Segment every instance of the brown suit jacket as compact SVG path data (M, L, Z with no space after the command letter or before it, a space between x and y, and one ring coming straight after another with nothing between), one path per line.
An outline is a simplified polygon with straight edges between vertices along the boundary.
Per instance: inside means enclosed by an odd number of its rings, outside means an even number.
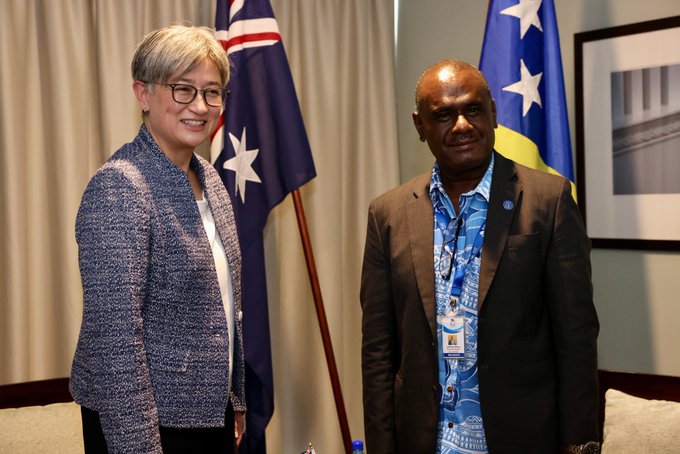
M523 167L495 153L495 162L481 263L479 290L478 367L481 408L488 446L491 452L556 453L562 443L577 443L598 439L596 342L599 326L592 298L590 244L566 179ZM361 286L362 322L362 362L366 445L370 453L435 453L439 397L434 289L433 240L433 210L429 195L429 173L415 178L375 199L370 206ZM511 200L513 207L507 210L503 203Z

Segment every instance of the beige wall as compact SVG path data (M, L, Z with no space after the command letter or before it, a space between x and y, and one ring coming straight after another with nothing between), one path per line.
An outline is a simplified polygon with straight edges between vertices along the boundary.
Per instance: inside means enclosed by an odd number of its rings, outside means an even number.
M680 318L680 279L676 278L680 265L680 254L596 249L592 254L595 297L601 324L599 343L601 368L675 375L680 375L680 357L675 346L680 345L680 330L677 325ZM413 176L430 169L433 160L426 146L419 142L411 122L414 85L421 71L441 58L460 58L478 65L483 37L487 2L482 0L399 0L397 60L397 107L399 135L401 180L405 181ZM680 15L680 0L555 0L562 53L572 141L575 128L574 117L574 55L573 34L580 32L672 16Z

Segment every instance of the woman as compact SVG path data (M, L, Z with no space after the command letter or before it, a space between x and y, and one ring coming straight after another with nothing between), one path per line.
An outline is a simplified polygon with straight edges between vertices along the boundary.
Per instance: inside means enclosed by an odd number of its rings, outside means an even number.
M167 453L172 452L231 452L245 429L244 368L241 323L240 254L232 207L222 182L210 164L193 152L213 132L223 107L229 71L228 57L210 29L175 25L149 33L139 45L132 61L133 91L142 109L143 123L135 139L118 150L93 177L84 193L75 224L84 297L84 316L72 369L70 388L74 398L82 407L85 452Z

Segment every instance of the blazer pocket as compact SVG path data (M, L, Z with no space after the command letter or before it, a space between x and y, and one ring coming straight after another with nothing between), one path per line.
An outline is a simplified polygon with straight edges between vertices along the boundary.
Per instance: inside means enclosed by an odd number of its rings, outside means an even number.
M517 375L519 382L527 386L541 385L554 379L557 370L556 359L555 355L548 355L541 358L537 357L525 357L519 367Z
M509 235L507 238L507 245L508 249L514 249L524 247L530 247L539 244L539 232L534 232L534 233L514 235Z
M151 369L173 372L186 372L188 368L189 358L189 351L162 345L151 344L146 346L148 364Z
M538 232L530 234L510 235L507 239L507 246L505 250L501 265L505 268L503 273L497 273L497 279L501 276L504 280L501 286L505 291L509 291L514 288L520 288L522 292L526 291L525 287L530 285L533 286L537 285L540 274L535 271L540 269L541 255L540 234ZM500 285L501 281L496 281Z
M527 352L523 355L519 361L519 367L529 367L541 363L545 361L550 361L554 359L555 354L551 351L543 350L545 351L533 352Z

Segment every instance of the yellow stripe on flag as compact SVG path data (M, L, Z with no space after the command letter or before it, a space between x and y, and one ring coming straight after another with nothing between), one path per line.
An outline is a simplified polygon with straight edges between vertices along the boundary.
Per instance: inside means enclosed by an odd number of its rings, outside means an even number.
M504 156L527 167L562 176L559 172L545 164L539 153L537 145L525 136L501 125L499 125L495 132L495 149ZM574 182L570 182L572 190L572 196L576 201L576 188Z

